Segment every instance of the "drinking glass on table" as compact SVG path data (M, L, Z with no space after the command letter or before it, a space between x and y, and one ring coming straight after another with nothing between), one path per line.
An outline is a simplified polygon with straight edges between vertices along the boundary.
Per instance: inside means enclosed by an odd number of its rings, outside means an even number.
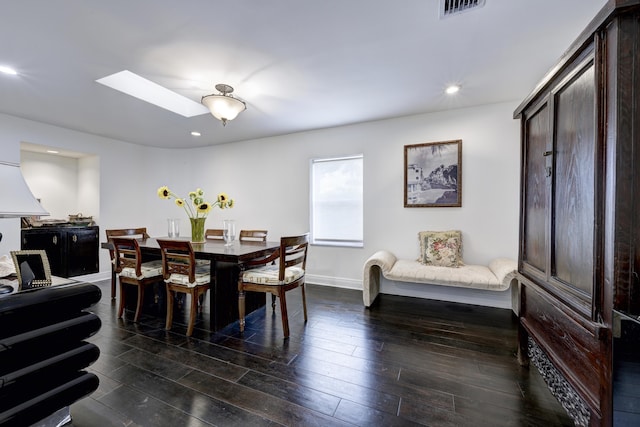
M236 228L234 220L223 220L223 237L225 241L225 246L231 246L236 236Z
M171 218L169 219L168 220L168 237L171 238L175 238L179 237L180 231L180 220L175 218Z

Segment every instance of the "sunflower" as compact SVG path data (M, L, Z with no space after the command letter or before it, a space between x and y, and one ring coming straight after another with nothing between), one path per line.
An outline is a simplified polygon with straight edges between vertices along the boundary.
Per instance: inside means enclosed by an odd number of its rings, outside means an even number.
M158 196L164 199L169 199L171 195L171 192L167 186L163 186L159 188L157 192Z
M223 209L233 207L233 200L229 198L226 193L219 193L215 202L211 203L205 200L204 195L204 191L200 188L197 189L188 193L188 199L178 197L166 186L161 186L157 192L158 196L163 199L169 199L174 198L177 206L182 207L190 218L206 218L212 208L217 206Z
M203 214L208 214L212 207L210 203L206 202L203 202L197 206L197 212Z

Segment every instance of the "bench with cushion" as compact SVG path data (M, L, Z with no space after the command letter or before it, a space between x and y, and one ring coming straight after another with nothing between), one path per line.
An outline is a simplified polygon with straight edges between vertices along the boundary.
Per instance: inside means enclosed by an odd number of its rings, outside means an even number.
M517 261L507 258L497 258L490 262L488 266L480 265L466 265L462 262L461 253L461 237L459 231L446 231L444 232L420 232L419 236L421 249L419 258L415 260L405 259L399 259L389 251L383 250L376 252L365 262L363 270L363 301L365 306L370 307L380 291L380 275L384 276L387 280L448 286L495 291L503 291L509 289L512 281L516 277Z

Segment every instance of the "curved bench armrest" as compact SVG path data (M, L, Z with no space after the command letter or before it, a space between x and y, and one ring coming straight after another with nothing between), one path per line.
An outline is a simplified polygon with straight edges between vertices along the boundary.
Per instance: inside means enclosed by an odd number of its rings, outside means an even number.
M390 252L385 250L380 250L372 255L365 263L364 267L365 271L374 265L379 266L383 272L389 272L397 260L396 256Z
M363 301L365 306L368 307L373 303L379 292L380 288L380 276L385 273L391 270L397 259L391 252L382 250L375 253L365 262L363 270Z
M506 284L510 283L515 276L517 272L517 268L518 266L516 261L508 258L497 258L490 262L489 268L494 274L497 278L500 283Z

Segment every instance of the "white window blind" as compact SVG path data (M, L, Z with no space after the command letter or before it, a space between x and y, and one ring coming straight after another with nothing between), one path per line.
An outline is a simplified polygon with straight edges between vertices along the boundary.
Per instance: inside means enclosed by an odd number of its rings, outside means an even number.
M346 157L325 159L315 159L311 161L311 238L313 244L363 247L363 155Z

